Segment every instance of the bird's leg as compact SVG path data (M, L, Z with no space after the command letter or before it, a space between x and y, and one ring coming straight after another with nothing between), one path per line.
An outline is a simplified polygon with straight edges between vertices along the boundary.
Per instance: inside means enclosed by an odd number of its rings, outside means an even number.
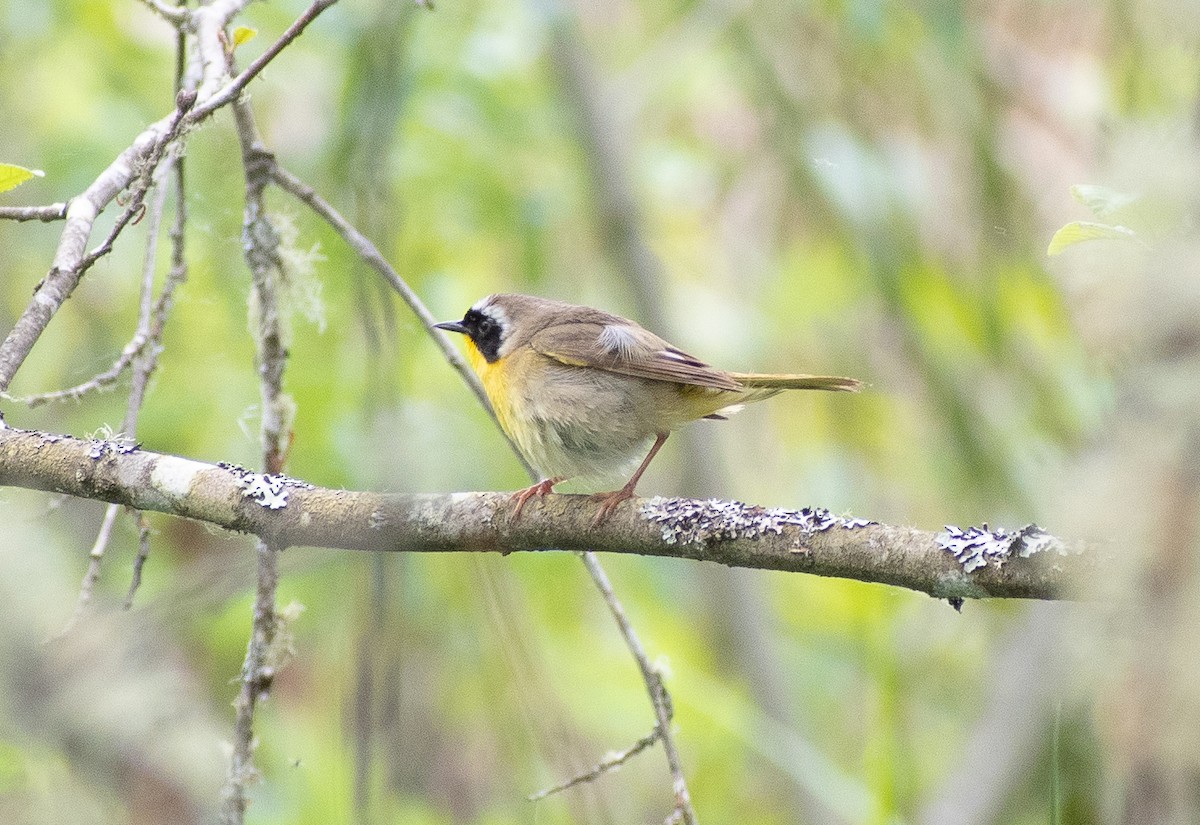
M552 492L555 484L565 480L565 477L555 477L542 480L529 487L515 492L510 498L516 503L511 518L514 523L519 519L526 504L530 498L544 496Z
M631 478L623 487L618 490L606 493L593 494L592 498L601 502L599 510L591 522L593 528L608 518L618 504L633 497L636 486L643 473L669 436L669 432L658 433L655 443Z

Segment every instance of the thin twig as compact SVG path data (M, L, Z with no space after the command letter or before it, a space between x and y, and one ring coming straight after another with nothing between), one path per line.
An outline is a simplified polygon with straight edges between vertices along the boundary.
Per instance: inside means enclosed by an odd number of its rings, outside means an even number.
M184 157L181 153L174 155L170 170L174 179L175 205L174 219L169 235L172 247L171 266L152 312L148 340L152 345L149 353L137 365L131 399L135 393L140 398L144 393L145 380L156 366L159 347L176 288L186 280L188 271L185 246L187 220ZM150 525L145 513L135 510L139 534L139 548L133 564L131 580L124 605L125 610L130 609L142 579L142 571L149 554ZM185 39L181 30L177 39L177 61L176 86L178 91L183 82ZM180 0L181 9L187 0ZM150 255L146 260L149 267Z
M562 783L527 796L528 801L535 802L584 783L592 782L604 774L615 770L642 751L650 747L660 739L660 729L656 726L650 733L638 740L628 749L609 756L588 771L578 775Z
M197 106L189 115L189 122L197 123L206 118L217 109L237 99L243 90L277 55L300 35L310 23L324 11L335 4L338 0L315 0L291 25L279 38L241 72L202 104Z
M41 206L0 206L0 220L11 220L20 222L37 220L43 222L52 222L65 219L68 204L64 202Z
M280 238L267 215L262 191L270 181L271 155L263 148L253 114L245 100L234 101L234 114L243 160L246 196L242 238L246 261L252 276L252 299L255 312L256 367L260 380L262 418L260 427L264 472L275 475L282 472L290 439L293 404L281 388L287 355L284 326L279 294L284 274L279 253ZM268 694L274 674L266 659L277 632L276 599L280 546L260 539L257 545L257 583L251 633L241 676L241 687L235 703L236 713L233 750L222 800L221 821L223 825L241 825L244 820L247 786L256 774L253 765L254 740L253 725L257 702Z
M70 633L82 617L92 599L95 586L100 576L102 561L121 505L113 503L107 507L93 547L89 554L89 564L82 581L74 612L60 632L60 636Z
M46 326L74 290L87 268L108 251L122 228L139 215L145 188L134 185L129 205L105 241L90 254L83 254L99 213L122 191L138 181L147 179L174 139L235 99L243 89L314 17L337 0L319 0L291 28L241 75L222 88L221 83L227 75L224 28L251 0L216 0L191 11L197 58L181 84L174 111L144 129L124 151L78 196L70 200L65 211L66 222L51 269L35 291L35 296L0 346L0 392L6 391Z
M66 211L66 221L50 271L35 290L34 297L0 346L0 391L4 391L53 316L77 286L80 275L79 264L84 255L86 244L99 213L134 177L135 171L157 144L158 138L167 125L166 118L148 128L100 174L84 192L71 200Z
M191 20L191 14L187 8L181 5L177 6L170 5L160 0L141 0L142 3L172 25L182 28Z
M145 514L140 511L135 511L139 535L139 542L138 551L133 564L131 581L123 607L126 611L132 608L133 600L142 580L142 572L150 550L149 543L151 531L149 521Z
M666 328L666 317L661 285L661 266L640 230L641 221L633 191L626 181L624 151L611 112L604 108L570 11L555 0L535 0L534 7L540 12L550 34L550 52L567 104L574 108L578 135L587 157L596 217L603 242L632 292L646 320L655 328ZM670 726L670 696L657 672L645 658L644 649L614 593L596 556L585 552L584 560L595 584L612 610L632 655L638 662L654 709L672 777L676 802L674 817L689 825L694 825L696 818Z
M433 327L434 318L415 293L387 262L375 246L312 189L274 162L272 175L275 183L307 204L331 225L358 254L393 286L422 322L427 332L495 421L495 414L479 380L444 334ZM582 557L589 574L606 600L616 601L599 560L590 552L583 552ZM659 691L651 691L656 717L666 716L669 697L659 681ZM626 621L622 634L636 659L641 646L635 631ZM539 475L528 463L508 436L504 434L513 452L534 481ZM676 776L672 768L677 799L690 799L681 773ZM639 658L638 667L645 672L651 667L648 661ZM662 735L665 741L672 739L669 730L664 727ZM693 812L690 819L684 819L689 825L695 821ZM671 753L677 752L672 742ZM685 807L690 813L690 800Z
M13 396L6 393L0 393L0 399L17 403L21 403L33 408L49 403L70 400L78 401L87 394L107 389L113 386L148 344L149 338L137 331L123 349L120 355L108 369L79 384L64 389L24 396Z
M175 221L170 233L173 243L172 266L149 315L149 323L144 323L147 292L143 290L139 321L137 329L111 367L89 379L66 389L40 393L30 396L12 396L0 391L0 398L19 404L27 404L32 408L53 402L78 401L90 392L106 390L147 351L161 348L163 331L175 298L175 289L187 279L187 267L181 245L186 221L186 199L182 185L182 156L175 156L170 161L170 170L175 176ZM154 264L154 253L148 252L146 264ZM129 435L133 434L130 428L122 426L122 431ZM157 226L150 236L157 235Z
M145 341L151 340L150 329L157 241L168 188L161 184L149 209L147 224L147 239L140 294L138 327L135 337ZM106 510L89 558L89 565L80 589L76 609L62 632L67 633L75 626L93 597L95 585L99 578L103 557L108 546L119 507L113 503ZM151 346L148 357L140 359L134 371L134 379L120 433L128 440L134 440L139 412L143 402L145 382L156 363L156 350ZM135 567L139 579L141 562Z
M592 552L581 553L583 561L611 612L626 643L638 664L657 718L656 732L660 735L672 777L675 797L675 811L686 825L694 825L697 821L675 743L669 732L674 711L660 673L651 663L621 604L615 595L608 577Z
M307 205L331 226L362 259L369 266L384 278L422 323L426 331L446 360L464 381L480 403L498 425L495 414L480 381L447 335L433 326L438 321L415 292L390 264L374 244L307 184L275 162L272 168L272 176L275 184ZM536 473L505 434L511 448L525 470L536 479Z
M157 300L153 296L154 275L157 268L158 241L168 188L164 180L150 209L146 249L143 267L143 282L139 305L138 334L147 342L135 356L130 389L122 430L131 439L135 437L149 379L157 367L161 341L168 313L172 305L174 291L182 279L183 272L174 266L169 271ZM139 549L134 561L131 582L124 608L129 609L141 580L142 570L149 553L149 525L143 513L133 510L139 529ZM180 160L180 155L175 155L169 161L163 177L169 177ZM178 192L182 195L182 177L175 176ZM176 227L180 219L176 214Z
M273 683L274 671L266 665L268 652L274 640L276 631L275 598L278 581L278 556L281 548L260 539L255 545L258 564L251 633L240 677L240 690L234 701L235 713L234 744L225 785L222 791L222 804L220 818L221 825L242 825L247 804L246 789L258 776L253 763L254 737L253 728L256 704L267 697Z
M102 243L80 261L76 269L77 277L81 276L100 258L110 253L117 238L127 225L140 219L144 212L144 200L153 182L154 176L162 159L175 139L181 132L187 112L195 100L194 93L182 92L177 96L178 106L172 115L163 134L155 141L142 164L141 173L134 181L131 187L127 205Z
M177 96L177 108L166 118L145 130L82 194L71 201L67 210L67 221L50 271L36 289L34 297L0 346L0 391L6 391L12 379L53 316L75 289L83 275L97 259L111 251L113 242L125 227L143 213L145 197L156 169L172 141L179 135L186 111L196 99L193 93L184 92ZM131 194L128 205L100 246L85 255L83 251L100 210L131 182Z

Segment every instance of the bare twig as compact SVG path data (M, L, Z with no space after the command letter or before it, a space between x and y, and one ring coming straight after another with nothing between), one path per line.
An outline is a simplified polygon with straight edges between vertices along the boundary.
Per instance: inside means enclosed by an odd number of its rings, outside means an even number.
M260 539L256 544L258 567L251 633L241 674L239 694L234 700L235 714L234 742L227 779L222 789L221 825L240 825L244 820L246 804L246 788L258 777L253 762L254 737L253 728L256 703L268 695L273 682L274 672L267 664L268 652L274 640L276 631L275 596L278 580L278 555L281 548Z
M150 154L167 125L165 119L146 130L80 195L70 201L66 214L66 222L50 272L37 287L33 299L0 346L0 391L7 390L10 382L50 320L78 283L85 246L99 212L134 178L135 170Z
M592 552L581 554L583 560L615 620L627 646L637 662L655 711L657 723L655 732L662 741L672 778L675 797L675 811L686 825L693 825L697 821L674 740L669 734L673 713L673 709L660 672L651 663L621 604L614 594L610 581Z
M149 338L137 331L123 349L120 355L108 369L79 384L64 389L24 396L13 396L6 393L0 393L0 398L17 403L25 404L32 408L53 402L72 400L78 401L87 394L112 387L120 377L132 364L136 356L140 354L149 342Z
M182 193L182 156L171 158L169 170L176 178L176 217L171 233L173 240L178 239L173 248L172 267L157 298L151 307L146 305L153 295L145 279L152 279L157 246L158 223L162 210L161 197L152 212L150 238L154 240L149 244L145 258L144 281L140 304L138 325L132 337L110 368L77 385L59 390L27 396L12 396L0 392L0 398L27 405L32 408L52 402L80 399L88 393L109 388L144 354L151 353L145 360L146 378L157 364L157 352L177 287L186 277L186 267L181 246L183 230L180 215L186 222L185 199ZM122 431L132 436L132 428L123 425ZM144 386L144 377L139 383Z
M168 189L164 183L160 188L150 211L139 311L137 336L147 341L134 358L130 391L122 429L128 438L135 438L148 380L157 367L161 341L168 313L172 305L174 292L187 270L177 265L182 252L181 237L175 236L174 231L179 228L181 217L177 212L173 232L173 265L166 278L157 300L153 298L154 275L157 268L158 239ZM124 608L129 609L140 582L143 568L149 553L149 526L144 514L134 511L139 531L139 548L134 562L131 583ZM174 156L165 170L164 178L174 173L178 202L184 199L182 174L177 172L181 157Z
M131 609L134 597L141 583L143 568L149 554L149 541L151 531L149 521L143 512L137 511L136 518L139 534L139 542L138 551L133 564L131 580L123 607L127 610Z
M67 210L67 220L52 267L35 291L34 298L0 346L0 391L4 391L53 316L77 286L81 277L93 263L111 250L113 242L127 225L142 214L145 196L151 184L155 170L171 142L179 134L186 112L194 100L194 94L180 93L177 107L169 116L148 128L82 194L71 201ZM100 210L132 181L133 185L128 205L99 247L85 255L83 251Z
M64 635L71 631L82 617L93 596L95 586L100 576L102 560L111 536L120 505L112 502L106 509L97 537L89 554L89 563L80 587L74 612L59 634Z
M332 227L361 258L387 281L411 310L421 321L427 333L437 346L446 360L465 382L495 422L495 414L480 381L447 335L433 326L438 321L412 289L388 262L375 245L314 190L290 172L275 163L272 172L274 183L306 204ZM509 439L510 446L527 473L532 476L536 474Z
M100 245L81 259L75 270L76 281L100 258L110 253L117 238L129 223L140 221L145 209L144 202L160 163L175 139L181 133L186 115L196 98L191 92L182 92L177 95L178 106L169 118L165 131L152 145L140 165L140 173L133 181L126 207Z
M317 16L337 2L337 0L315 0L272 45L227 84L195 108L189 117L190 122L199 122L216 110L236 100L246 86L285 48L298 37Z
M660 729L656 726L650 733L638 740L629 749L610 755L589 770L553 787L544 789L528 796L528 801L535 802L582 784L594 781L606 773L616 770L632 758L644 750L650 747L660 739Z
M137 365L131 399L136 395L140 398L144 393L145 380L155 367L167 316L172 306L174 291L187 278L187 265L185 244L187 219L184 159L181 154L174 157L171 169L174 180L175 202L174 222L169 233L172 245L171 266L153 311L148 338L152 345L150 352ZM130 609L142 578L142 571L149 554L150 524L144 513L135 510L139 534L139 548L133 564L131 580L124 606L126 610ZM177 88L183 80L184 39L181 32L178 39Z
M172 25L182 28L190 21L191 15L186 7L171 5L160 0L141 0L142 3Z
M233 106L245 169L247 194L243 228L243 245L247 263L252 275L252 310L257 327L254 331L257 348L257 367L260 378L262 415L261 434L263 440L265 473L282 473L291 434L291 403L282 392L282 377L287 355L280 298L285 273L279 252L280 236L267 215L263 192L271 178L274 157L263 147L251 110L245 101L237 101Z
M65 219L68 205L67 203L57 203L44 206L27 206L23 207L9 206L0 206L0 220L11 220L20 222L37 220L43 222L52 222Z
M136 339L144 342L153 340L150 333L155 265L157 254L157 241L166 199L167 186L160 186L149 210L146 250L144 258ZM69 632L82 616L93 597L95 585L99 578L103 557L110 539L119 507L112 503L106 510L97 538L89 555L89 563L79 594L76 609L63 632ZM120 433L127 439L132 440L136 434L137 421L144 397L145 383L157 360L157 350L152 346L144 357L139 359ZM139 579L144 555L135 569ZM143 532L143 542L149 533ZM163 287L165 294L169 284Z
M273 166L273 178L278 185L307 204L331 225L358 254L393 286L407 304L422 321L427 332L439 347L449 363L454 367L495 422L495 414L479 380L444 334L433 327L435 319L415 293L390 265L374 245L311 188L276 163ZM583 552L582 557L589 574L607 601L616 600L598 559L591 552ZM627 642L635 642L629 648L636 659L641 645L633 628L627 625L621 632ZM505 433L504 434L513 452L534 481L539 477ZM665 715L668 695L660 682L660 692L651 691L651 697L662 696L663 702L655 706L656 718ZM681 774L675 778L677 799L689 799ZM638 667L644 673L651 669L650 662L639 658ZM662 732L665 741L671 738L669 729ZM682 785L682 797L678 792ZM690 800L686 806L690 812ZM694 817L685 821L694 822Z
M252 302L255 325L256 363L260 384L262 417L260 428L264 469L267 474L281 474L290 440L293 404L281 389L287 354L279 296L284 274L279 252L280 239L266 212L262 191L270 181L271 155L263 148L251 109L243 99L234 102L235 119L241 149L246 183L246 201L243 228L243 243L246 261L252 276ZM223 825L242 825L246 806L246 787L254 776L253 759L254 743L253 724L257 702L269 693L274 673L266 660L277 630L275 606L278 581L278 555L282 548L276 543L260 539L257 544L257 583L250 639L241 675L241 687L235 703L236 712L233 751L223 795L221 818Z
M34 298L0 346L0 392L7 390L14 376L55 313L74 290L87 268L106 252L125 226L140 215L149 178L172 142L187 130L237 98L243 88L289 43L294 40L313 19L337 0L320 0L314 3L279 40L228 85L221 85L227 75L224 27L250 0L215 0L190 12L195 33L197 58L191 73L179 85L176 110L149 126L78 196L70 200L65 212L66 222L51 270L36 289ZM146 183L134 185L128 206L104 242L90 254L83 254L98 215L122 191L138 180Z

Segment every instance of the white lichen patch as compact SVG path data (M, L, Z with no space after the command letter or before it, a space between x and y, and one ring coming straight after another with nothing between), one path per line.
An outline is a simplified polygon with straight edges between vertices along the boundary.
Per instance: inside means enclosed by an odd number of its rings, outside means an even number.
M752 539L767 535L780 535L785 528L796 528L811 535L834 528L858 529L875 523L864 519L849 519L837 516L822 508L806 508L799 510L764 507L720 499L700 500L657 497L646 500L639 511L644 518L661 525L663 540L670 544L699 544L737 539Z
M242 490L243 496L252 499L261 506L274 510L281 509L287 506L289 494L292 489L314 489L312 484L280 474L278 475L256 473L240 466L223 462L217 465L237 476L237 484Z
M115 439L93 440L90 445L88 456L94 460L98 460L108 455L123 455L133 453L140 449L140 443L122 438Z
M35 433L38 442L35 448L40 451L41 447L58 443L64 440L63 436L50 433L38 432Z
M965 530L949 525L936 538L938 545L951 554L963 566L964 572L969 573L990 563L1000 567L1011 558L1027 558L1038 553L1054 551L1061 555L1068 555L1069 551L1062 542L1047 533L1035 524L1028 525L1016 531L997 529L991 530L986 523L980 527L972 526Z

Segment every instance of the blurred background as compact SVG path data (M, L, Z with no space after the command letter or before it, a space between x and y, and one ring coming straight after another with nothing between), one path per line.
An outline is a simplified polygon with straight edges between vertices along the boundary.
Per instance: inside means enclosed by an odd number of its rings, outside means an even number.
M678 740L699 818L713 824L1200 822L1196 551L1200 509L1200 250L1195 233L1200 13L1193 4L849 0L845 2L441 0L432 12L398 0L342 0L270 66L249 92L269 149L364 230L440 318L453 319L491 291L523 291L599 306L642 322L703 359L730 369L851 374L870 384L860 396L791 395L671 439L639 488L643 494L724 496L772 506L811 506L935 531L945 524L1025 525L1113 546L1122 563L1099 576L1110 597L1084 604L968 603L960 615L942 601L882 586L658 559L602 559L675 700ZM657 748L591 785L533 804L525 796L571 776L649 732L654 720L635 666L581 564L573 556L369 555L297 547L286 552L280 595L294 656L257 716L259 770L247 821L258 823L652 823L672 806L665 761ZM120 517L88 618L64 637L104 505L9 488L0 491L0 820L17 823L209 822L216 807L249 625L255 565L250 540L157 515L145 580L130 613L120 611L138 541L133 519ZM501 437L404 306L298 203L271 191L299 293L285 386L298 403L289 473L325 487L395 491L514 489L528 482ZM3 205L53 203L75 195L173 101L174 33L137 1L0 4L0 161L45 169L46 176L0 196ZM190 279L180 289L136 437L149 448L210 461L258 464L258 397L240 237L243 190L235 135L225 110L187 140ZM76 384L108 368L134 331L145 226L134 226L91 272L45 333L9 390L19 396ZM0 332L7 332L49 266L62 225L0 223ZM33 410L5 401L9 424L85 436L121 425L128 379L109 392ZM254 3L238 21L260 32L237 52L244 64L276 38L306 4ZM1046 256L1054 232L1075 221L1064 251Z

